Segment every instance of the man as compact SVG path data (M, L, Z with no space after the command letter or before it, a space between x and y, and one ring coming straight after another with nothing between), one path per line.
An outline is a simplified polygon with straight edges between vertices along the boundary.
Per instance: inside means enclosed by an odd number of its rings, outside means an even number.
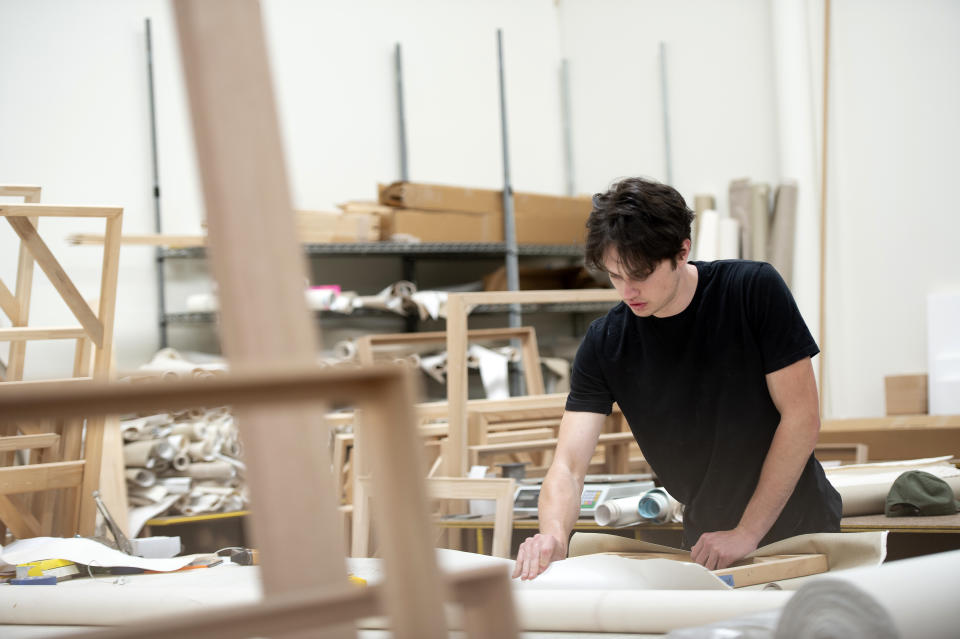
M684 505L684 547L691 547L691 558L711 570L726 567L762 545L801 533L839 531L841 501L812 454L820 428L817 391L810 358L819 352L784 281L770 264L738 260L689 262L691 213L680 194L669 186L638 178L626 178L596 197L587 225L586 265L606 271L623 301L591 325L577 353L554 460L544 480L539 500L540 533L526 540L519 549L514 576L532 580L553 561L566 557L567 541L578 516L584 478L604 422L614 400L619 405L648 463L666 490Z

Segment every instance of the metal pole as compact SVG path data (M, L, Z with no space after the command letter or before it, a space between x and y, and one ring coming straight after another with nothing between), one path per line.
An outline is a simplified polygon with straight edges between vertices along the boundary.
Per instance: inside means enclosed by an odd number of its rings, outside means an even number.
M506 271L507 289L512 291L519 290L518 265L518 254L515 229L514 206L514 199L510 176L505 87L502 30L498 28L497 35L499 71L500 109L503 168L503 185L504 233L506 253ZM521 327L521 314L519 305L515 304L510 306L510 327Z
M663 116L664 142L666 173L666 183L672 185L673 183L673 174L669 120L668 89L666 59L666 46L664 42L660 42L659 49L662 106Z
M145 24L150 125L154 210L155 231L158 235L162 233L160 193L157 142L157 135L152 43L151 30L151 21L147 17ZM162 247L156 247L155 252L157 294L159 321L159 344L161 349L168 346L165 293L164 259Z
M497 35L501 130L503 164L503 189L502 193L504 217L505 262L507 289L513 291L519 290L518 253L515 228L514 199L510 175L504 68L502 29L497 29ZM509 327L518 327L522 326L521 307L518 303L509 306ZM511 395L525 394L522 375L511 375ZM519 340L512 340L513 348L519 348Z
M403 96L403 83L401 45L398 41L395 46L395 65L396 97L398 132L399 161L400 165L400 179L405 182L409 181L407 141L406 137L405 114Z
M568 59L561 59L560 76L561 104L566 184L566 196L573 196L575 192L572 141L569 72Z

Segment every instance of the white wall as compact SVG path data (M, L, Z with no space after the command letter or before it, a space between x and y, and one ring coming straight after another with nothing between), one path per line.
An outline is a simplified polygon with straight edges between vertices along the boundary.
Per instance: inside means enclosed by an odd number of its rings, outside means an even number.
M740 176L773 183L796 176L784 174L777 83L770 0L645 0L407 1L367 0L349 3L265 0L264 9L294 202L300 208L327 209L339 201L375 197L375 182L395 179L399 172L394 108L393 45L403 43L411 179L497 188L501 180L495 29L504 28L513 182L520 189L562 194L564 187L558 71L561 58L569 58L576 190L594 193L625 174L665 178L658 43L667 43L674 185L687 197L712 192L723 210L729 181ZM950 0L892 1L834 0L828 199L827 414L833 416L882 415L882 375L926 370L924 298L928 291L960 286L958 270L950 261L960 222L950 198L952 149L959 147L960 5ZM153 231L143 18L154 19L164 231L198 233L203 215L170 9L161 0L34 1L0 0L0 141L0 182L41 184L46 202L122 205L126 232ZM121 369L137 366L155 351L157 339L153 257L150 249L126 247L122 250L116 352ZM88 223L49 222L51 243L84 294L94 294L98 285L97 248L66 246L63 236L93 230ZM66 344L30 344L28 378L63 375L72 352ZM33 315L39 325L73 323L39 273ZM806 0L810 38L810 70L818 78L822 0ZM0 232L0 277L11 284L16 242ZM178 264L171 280L187 280L185 286L208 286L190 265ZM817 257L797 258L807 279L817 277ZM800 300L809 324L816 331L816 308Z
M960 3L948 0L870 2L866 0L838 0L834 5L828 187L827 383L830 414L840 417L883 414L883 375L926 371L926 295L933 291L960 290L960 267L956 261L960 234L960 210L955 193L960 132Z

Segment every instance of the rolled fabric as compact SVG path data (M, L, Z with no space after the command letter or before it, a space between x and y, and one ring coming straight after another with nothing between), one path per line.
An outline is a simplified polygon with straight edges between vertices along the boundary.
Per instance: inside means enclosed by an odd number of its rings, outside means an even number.
M224 461L214 461L190 464L184 472L185 475L198 480L212 479L221 480L229 480L236 476L236 470L233 465Z
M751 185L751 230L750 237L752 244L752 255L751 259L761 261L768 261L767 251L770 221L769 198L769 185L761 183Z
M187 470L191 463L190 457L185 453L180 453L171 460L171 466L175 471L182 472Z
M875 639L913 638L932 639L950 639L957 636L960 625L960 608L957 604L957 593L960 588L960 550L885 563L879 566L838 571L810 578L784 607L774 635L776 639Z
M156 483L156 474L149 470L144 468L127 468L125 471L125 478L131 483L142 488L148 488L152 486Z
M354 360L357 354L357 348L355 344L352 340L343 340L336 343L333 348L333 354L335 358L342 360Z
M597 524L601 526L616 527L622 527L634 524L642 520L638 511L638 505L643 495L636 495L607 501L597 506L594 517Z
M741 228L740 224L736 219L725 217L719 220L717 259L736 259L740 258L742 254L741 237Z
M960 498L960 471L953 464L949 463L950 456L932 458L848 465L825 469L827 478L843 499L842 516L851 516L885 513L886 498L893 484L902 473L912 470L921 470L932 474L944 480L953 490L956 497Z
M700 220L698 226L697 241L695 255L695 259L703 261L713 261L718 259L720 218L718 213L713 210L705 210L700 215Z

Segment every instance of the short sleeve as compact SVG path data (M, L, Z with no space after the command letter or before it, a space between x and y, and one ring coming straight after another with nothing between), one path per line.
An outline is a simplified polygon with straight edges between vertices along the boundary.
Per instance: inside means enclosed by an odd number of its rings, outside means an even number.
M612 412L613 397L602 371L600 359L597 354L599 345L603 332L604 317L592 323L576 354L571 374L570 389L567 399L565 409L569 411L598 413L608 415Z
M806 357L812 357L820 351L810 332L788 287L774 267L765 263L759 269L752 285L748 308L750 312L750 322L758 341L762 357L764 375L781 369Z

